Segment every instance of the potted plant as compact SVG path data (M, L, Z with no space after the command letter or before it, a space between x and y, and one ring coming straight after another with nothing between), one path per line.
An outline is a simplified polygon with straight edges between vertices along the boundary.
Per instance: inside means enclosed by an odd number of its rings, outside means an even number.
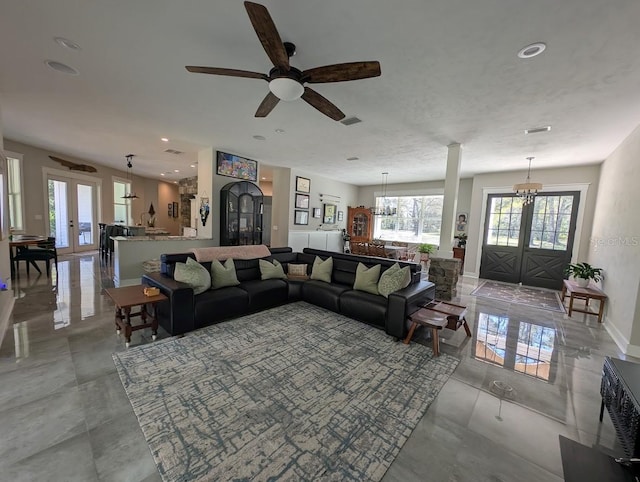
M582 263L570 264L565 268L565 274L572 276L579 287L587 287L591 279L596 283L602 279L602 268L596 268L585 262Z
M420 261L428 261L429 259L429 254L431 254L435 252L436 248L436 246L432 244L426 243L422 243L417 246L417 252L420 253L419 258Z

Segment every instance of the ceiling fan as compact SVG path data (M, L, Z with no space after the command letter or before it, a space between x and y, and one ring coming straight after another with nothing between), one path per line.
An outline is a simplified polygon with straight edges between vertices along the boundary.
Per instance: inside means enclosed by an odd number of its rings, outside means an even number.
M281 100L290 101L300 98L333 120L342 120L346 115L326 98L304 84L339 82L369 78L381 75L379 61L369 61L334 64L301 71L290 65L289 58L295 54L295 45L289 42L283 42L267 9L262 5L246 1L244 4L254 29L274 67L270 71L268 75L256 72L233 69L195 66L185 66L189 72L259 79L269 82L270 91L263 100L254 117L266 117Z

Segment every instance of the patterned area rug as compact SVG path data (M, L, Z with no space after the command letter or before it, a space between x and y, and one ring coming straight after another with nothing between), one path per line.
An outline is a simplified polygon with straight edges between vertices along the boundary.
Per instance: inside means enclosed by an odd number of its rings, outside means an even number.
M545 310L560 312L566 312L560 298L559 292L540 288L529 287L493 281L485 281L469 294L475 296L494 299L502 301L524 305Z
M430 348L414 343L408 346L395 341L382 331L362 323L302 302L298 302L219 324L176 338L137 347L113 356L119 374L164 481L221 480L380 480L427 409L457 366L458 360L445 354L435 359Z

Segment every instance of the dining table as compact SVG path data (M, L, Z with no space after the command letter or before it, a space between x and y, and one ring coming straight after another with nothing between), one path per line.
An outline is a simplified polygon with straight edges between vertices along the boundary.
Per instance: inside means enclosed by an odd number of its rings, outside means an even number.
M394 259L398 260L402 258L406 258L408 250L408 248L403 246L384 245L384 250Z
M11 277L13 278L17 272L17 268L15 260L15 256L20 248L24 248L30 246L36 246L40 243L49 239L45 236L35 235L13 235L9 242L10 251L11 273ZM40 273L42 272L34 260L29 261L36 269Z

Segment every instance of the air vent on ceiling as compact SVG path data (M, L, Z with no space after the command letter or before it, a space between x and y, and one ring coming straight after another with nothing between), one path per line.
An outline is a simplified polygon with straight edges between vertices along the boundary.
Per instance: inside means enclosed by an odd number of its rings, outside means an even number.
M354 116L352 117L346 118L340 121L343 124L347 126L348 126L362 122L362 120Z
M170 149L166 149L164 152L176 155L184 154L182 153L184 152L173 149L169 148Z
M551 130L551 126L549 124L548 126L538 127L537 128L525 129L525 134L532 134L536 133L547 132Z

